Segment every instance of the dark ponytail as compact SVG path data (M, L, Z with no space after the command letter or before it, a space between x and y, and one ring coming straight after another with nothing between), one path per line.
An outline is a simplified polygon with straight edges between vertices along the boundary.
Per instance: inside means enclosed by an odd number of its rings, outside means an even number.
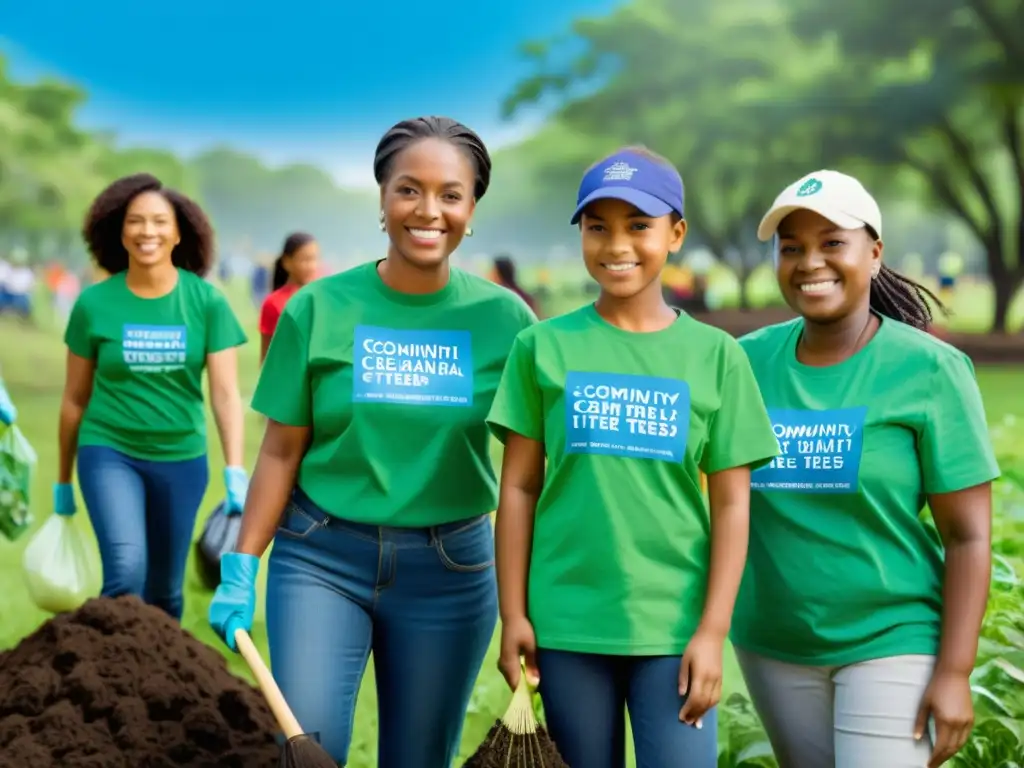
M271 290L275 291L281 288L288 282L289 276L283 265L284 259L293 255L301 248L307 244L316 241L314 237L308 233L294 232L287 237L283 246L282 252L274 262Z
M940 300L927 288L883 264L878 273L871 281L870 296L870 307L879 314L922 330L927 330L933 322L932 304L945 316L949 316L950 312ZM879 238L871 227L865 228L874 241Z

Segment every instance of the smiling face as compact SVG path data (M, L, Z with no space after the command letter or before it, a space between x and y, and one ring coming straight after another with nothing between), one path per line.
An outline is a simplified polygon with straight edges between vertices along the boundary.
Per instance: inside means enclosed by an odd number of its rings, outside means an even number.
M596 200L584 210L581 220L582 249L586 268L606 295L620 299L631 298L654 285L661 291L660 277L669 253L679 252L685 237L686 221L669 215L658 217L647 216L630 204L617 199Z
M283 264L292 282L300 286L304 286L316 279L319 267L320 248L316 241L309 241L297 249L289 256L285 257Z
M788 215L778 227L779 249L777 276L780 289L788 305L807 320L823 324L839 321L860 310L866 310L869 304L872 275L881 267L882 243L874 239L867 229L843 230L821 215L808 210L799 210Z
M444 140L429 138L415 142L396 156L388 179L381 189L381 205L385 219L385 227L395 253L411 265L424 269L433 269L443 262L461 243L475 208L474 192L475 170L471 161L460 148Z
M128 205L122 230L122 243L129 255L129 263L148 268L170 262L174 248L181 240L174 208L164 196L157 192L145 192L134 198Z

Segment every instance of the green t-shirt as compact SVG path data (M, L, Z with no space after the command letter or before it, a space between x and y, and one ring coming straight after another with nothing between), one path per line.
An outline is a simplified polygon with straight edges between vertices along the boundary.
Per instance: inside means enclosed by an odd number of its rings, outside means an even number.
M128 289L123 272L85 289L74 304L65 333L65 343L73 354L95 362L94 387L79 431L80 446L106 446L136 458L159 461L177 461L195 458L207 452L206 422L203 401L202 376L208 355L246 343L245 334L221 291L193 273L178 269L179 281L170 294L154 299L140 298Z
M769 409L781 452L776 460L752 475L751 530L748 564L733 621L733 640L741 648L792 663L831 666L905 654L933 654L938 651L944 563L942 546L934 526L921 518L928 494L954 492L995 479L1000 474L990 443L983 406L970 358L952 347L899 321L884 319L876 334L862 350L837 366L813 367L798 363L795 349L803 327L800 319L761 329L741 339Z
M485 419L516 333L536 320L520 297L502 287L454 268L443 290L425 295L402 294L385 286L372 262L317 281L297 292L286 305L267 353L253 400L253 408L280 424L311 427L311 443L299 469L298 485L324 512L348 520L378 525L424 527L462 520L495 509L497 490Z
M589 305L570 314L544 321L518 335L488 420L493 430L503 442L510 431L545 444L547 472L536 510L527 609L541 648L618 655L680 654L699 623L704 607L710 555L710 521L700 484L700 471L710 474L740 466L762 464L777 454L778 446L746 357L732 336L683 314L670 327L655 333L631 333L608 323Z

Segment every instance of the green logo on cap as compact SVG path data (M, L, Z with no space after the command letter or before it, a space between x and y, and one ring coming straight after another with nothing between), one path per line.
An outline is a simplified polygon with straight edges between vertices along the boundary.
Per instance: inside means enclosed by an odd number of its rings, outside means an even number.
M805 181L797 191L797 196L804 197L814 195L822 189L822 184L818 179L812 178Z

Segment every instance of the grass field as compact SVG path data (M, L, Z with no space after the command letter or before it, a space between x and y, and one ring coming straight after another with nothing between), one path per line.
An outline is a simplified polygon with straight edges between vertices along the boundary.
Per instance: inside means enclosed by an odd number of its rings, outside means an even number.
M19 424L38 452L39 464L34 483L34 508L38 525L50 512L50 490L56 475L56 441L57 417L62 386L64 350L58 329L44 316L40 328L27 328L8 320L0 320L0 371L19 410ZM11 648L49 617L34 608L22 586L20 556L30 534L14 544L0 540L0 584L4 584L0 605L0 649ZM496 647L494 643L477 683L464 734L462 757L467 758L508 702L507 691L495 668ZM996 422L1020 409L1020 394L1024 387L1024 369L981 369L979 375L991 422ZM355 740L349 765L355 767L376 765L376 701L371 671L359 699ZM207 625L206 614L210 594L203 589L191 567L186 588L185 628L207 643L224 650ZM223 490L220 478L222 463L218 445L211 443L211 482L197 526L197 533L206 512L222 498ZM243 395L247 400L256 381L258 345L253 338L243 351L240 366ZM261 436L259 418L249 413L246 433L247 463L251 468ZM230 292L240 319L250 329L255 327L255 313L240 290ZM743 684L731 653L727 661L725 685L726 693L743 690ZM253 632L257 642L266 651L261 604ZM233 672L248 676L240 660L227 652ZM567 299L563 311L584 300L581 295L578 300ZM81 513L77 519L82 526L88 527L87 515ZM211 423L210 436L216 435Z

